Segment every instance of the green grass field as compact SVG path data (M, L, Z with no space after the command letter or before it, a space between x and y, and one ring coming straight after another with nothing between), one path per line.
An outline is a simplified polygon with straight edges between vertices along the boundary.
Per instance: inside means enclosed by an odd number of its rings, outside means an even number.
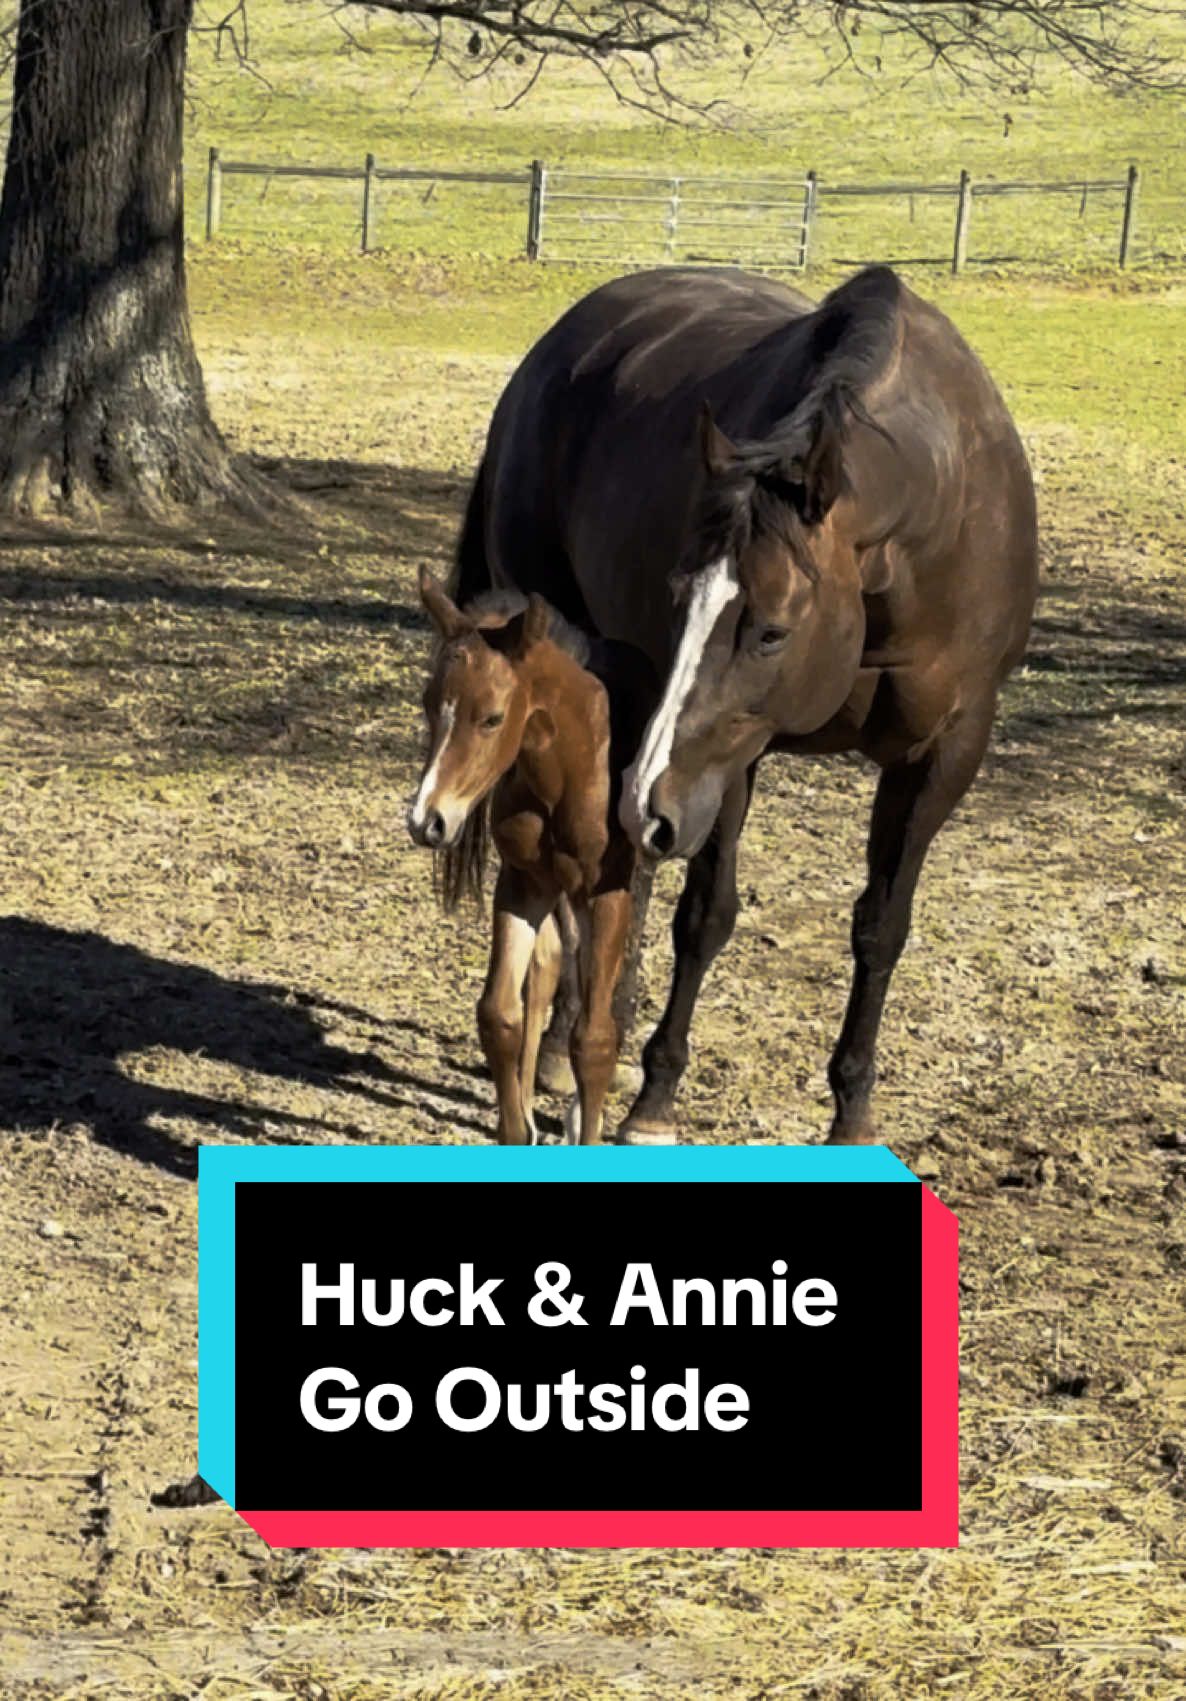
M955 182L963 166L979 181L1118 179L1135 160L1144 172L1136 259L1186 253L1186 110L1181 96L1108 96L1072 74L1048 77L1027 94L971 94L921 77L901 86L902 55L882 44L886 69L878 78L852 69L821 81L826 62L819 45L795 39L770 48L749 71L737 45L719 59L708 81L702 68L674 72L680 87L724 100L729 117L717 125L671 125L619 104L593 71L558 62L548 67L530 98L503 111L519 84L506 72L465 85L442 66L418 89L428 60L423 38L408 24L357 10L353 41L315 4L291 0L251 0L253 74L201 34L193 42L189 173L192 230L201 229L206 151L215 143L229 160L361 166L369 150L382 166L524 170L535 156L557 167L797 180L813 168L824 183ZM970 251L979 264L1020 255L1033 269L1073 271L1111 265L1119 230L1119 197L1071 194L978 200ZM413 184L380 186L375 237L381 246L433 254L513 254L522 250L526 218L526 188ZM358 243L361 186L227 177L222 222L226 235L345 248ZM950 256L953 207L949 199L829 202L825 190L818 227L817 252L831 264L880 258L941 260ZM1181 36L1182 24L1167 10L1163 31ZM865 33L866 68L879 46Z

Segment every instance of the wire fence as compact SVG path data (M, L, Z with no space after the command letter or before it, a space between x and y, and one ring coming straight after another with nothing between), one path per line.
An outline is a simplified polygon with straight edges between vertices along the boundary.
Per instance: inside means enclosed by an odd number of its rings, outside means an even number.
M1103 267L1186 259L1186 195L1143 186L1137 166L1118 176L1047 181L974 181L966 171L946 182L833 183L813 173L753 178L587 170L535 161L516 171L381 165L372 154L354 166L223 160L217 148L210 150L205 188L205 235L293 241L327 247L527 257L551 263L602 265L733 262L786 271L878 261L951 267L1023 265L1047 270Z

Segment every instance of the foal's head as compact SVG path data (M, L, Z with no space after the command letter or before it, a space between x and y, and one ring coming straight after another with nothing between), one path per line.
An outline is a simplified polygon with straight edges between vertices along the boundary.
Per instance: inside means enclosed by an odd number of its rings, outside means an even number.
M468 610L459 609L427 570L421 570L420 594L440 641L423 701L429 728L429 753L418 789L408 811L408 830L416 843L437 850L455 845L471 811L513 765L526 741L546 739L550 729L541 713L533 710L524 664L533 646L547 635L549 608L538 596L529 600L515 593L487 598Z
M837 713L854 687L866 623L855 551L840 518L847 487L844 448L846 401L825 395L807 416L771 442L735 445L719 430L705 409L702 426L704 484L687 563L672 583L682 610L682 634L661 703L647 729L635 763L625 777L620 815L630 835L652 856L691 855L704 843L716 819L726 789L777 735L814 732Z

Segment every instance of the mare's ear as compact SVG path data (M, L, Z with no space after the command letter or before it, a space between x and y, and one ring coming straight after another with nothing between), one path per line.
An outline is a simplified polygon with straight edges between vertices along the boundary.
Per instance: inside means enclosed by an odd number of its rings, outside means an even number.
M796 504L804 523L810 526L819 524L834 505L845 486L843 442L844 438L843 420L838 409L823 407L809 423L802 451L791 455L780 470L783 478L794 487Z
M428 569L422 566L419 575L419 589L422 604L441 637L447 642L470 628L470 623Z
M716 424L710 405L706 398L702 405L700 420L700 440L703 463L710 476L716 478L724 476L735 469L738 458L738 448Z
M555 725L549 712L542 708L536 708L529 716L525 726L521 746L533 754L542 753L555 739Z

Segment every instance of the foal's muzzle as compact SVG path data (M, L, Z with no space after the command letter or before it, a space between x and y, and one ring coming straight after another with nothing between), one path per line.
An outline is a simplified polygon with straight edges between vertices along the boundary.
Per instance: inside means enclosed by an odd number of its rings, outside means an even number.
M413 842L425 848L436 850L443 848L446 844L447 828L443 815L437 810L427 810L422 818L417 819L413 810L409 810L407 818L408 829Z

